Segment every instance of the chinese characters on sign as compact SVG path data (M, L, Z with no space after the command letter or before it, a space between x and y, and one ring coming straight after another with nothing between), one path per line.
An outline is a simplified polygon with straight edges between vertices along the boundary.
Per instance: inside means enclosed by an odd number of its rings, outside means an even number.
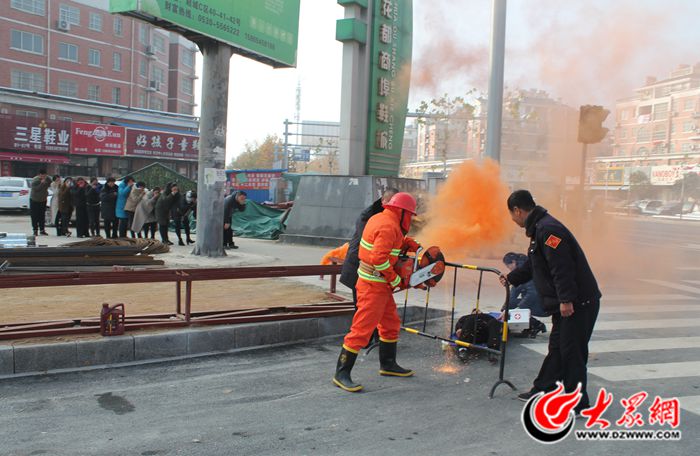
M229 182L231 187L237 190L266 190L270 188L270 180L274 178L281 178L281 172L269 171L235 171L229 173Z
M72 127L71 154L88 155L119 156L124 155L126 132L125 128L119 126L72 122Z
M412 0L377 0L375 4L370 75L371 90L370 101L371 112L368 121L368 174L394 176L398 174L408 97L408 81L410 77L410 70L412 39Z
M296 63L300 0L146 0L140 1L110 0L110 12L152 17L153 21L161 24L165 22L194 33L203 35L242 50L248 57L278 66L294 66Z
M70 122L45 120L36 118L7 115L0 116L3 127L0 131L0 149L15 150L26 152L41 152L70 153L71 127Z
M197 160L199 148L199 137L197 136L155 131L133 129L128 128L126 138L126 155L149 158L158 158L180 160Z

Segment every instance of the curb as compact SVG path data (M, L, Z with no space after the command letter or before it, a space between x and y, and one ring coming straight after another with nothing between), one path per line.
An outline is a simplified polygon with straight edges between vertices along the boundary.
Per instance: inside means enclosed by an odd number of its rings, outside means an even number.
M252 349L342 335L348 331L353 315L338 316L235 325L211 326L170 331L152 334L124 335L91 340L49 344L23 345L0 345L0 379L32 375L160 362L214 355ZM407 322L422 321L424 309L417 306L408 306L406 317ZM448 311L437 309L428 309L428 319L432 320L450 315Z

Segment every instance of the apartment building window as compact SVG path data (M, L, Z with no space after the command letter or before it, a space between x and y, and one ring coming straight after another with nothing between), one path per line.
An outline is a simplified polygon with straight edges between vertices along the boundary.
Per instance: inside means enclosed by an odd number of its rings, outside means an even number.
M88 99L91 100L96 101L100 101L100 86L96 85L89 85L88 88Z
M58 85L58 91L60 96L70 97L77 98L78 90L77 84L75 81L67 80L59 80Z
M695 124L691 121L684 121L683 126L683 132L685 133L692 132L694 128Z
M692 98L688 98L684 100L684 110L689 111L694 110L695 106L695 100Z
M37 92L44 92L45 88L45 83L43 74L39 73L34 73L17 70L11 70L11 87L16 89L27 90Z
M184 94L188 95L192 95L193 93L193 83L192 79L186 78L187 77L181 79L181 90Z
M637 142L648 142L650 139L650 132L648 128L644 127L640 127L637 132Z
M619 138L621 139L625 139L626 137L626 130L625 128L621 128L619 132Z
M165 51L165 41L163 37L159 34L155 33L153 37L153 45L156 51L162 53L166 52Z
M31 14L42 16L46 15L45 14L45 0L11 0L11 8Z
M628 120L629 116L629 110L625 109L622 109L620 113L620 119L624 121L624 120Z
M668 103L658 103L660 104L655 104L654 107L653 120L663 120L667 119L668 113Z
M139 29L139 40L141 44L145 45L149 44L148 34L148 26L145 24L141 23Z
M123 36L123 21L121 17L115 16L117 17L114 17L113 25L114 35L119 36L119 37Z
M685 153L691 151L691 144L689 143L683 143L681 147L681 151Z
M158 81L162 84L166 83L165 82L165 75L164 70L158 67L153 67L152 74L152 80Z
M141 77L147 77L147 62L144 60L140 60L139 69L139 73Z
M103 24L103 19L102 14L98 13L91 12L89 16L89 27L90 29L95 31L102 32Z
M16 50L43 55L44 51L44 43L43 36L41 35L29 32L17 30L11 30L11 48Z
M666 129L665 125L657 125L654 127L653 138L656 141L664 140L666 137Z
M121 104L121 88L115 86L112 90L112 103L117 105Z
M59 45L59 59L72 61L74 62L78 62L78 46L73 44L60 42Z
M115 52L113 54L113 70L116 71L122 71L122 57L121 53Z
M38 116L37 112L33 111L21 110L16 110L16 112L15 112L17 116L22 117L37 118Z
M139 108L145 108L146 104L146 94L144 93L140 93L139 96L139 100L138 104Z
M101 66L101 51L96 49L89 49L89 65L99 67Z
M193 52L188 49L183 49L181 55L182 64L187 67L192 68L194 65L194 52Z
M158 111L163 111L164 103L162 99L154 97L152 97L150 101L150 109Z
M59 20L68 22L69 24L79 26L80 24L80 12L79 8L61 4L59 8Z

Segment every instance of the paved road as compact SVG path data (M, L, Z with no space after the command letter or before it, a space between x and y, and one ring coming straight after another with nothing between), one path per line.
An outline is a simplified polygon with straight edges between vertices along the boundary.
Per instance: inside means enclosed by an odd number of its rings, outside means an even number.
M612 451L621 455L697 455L700 427L700 281L698 256L686 245L697 243L692 231L696 225L671 225L664 223L650 226L670 239L669 246L647 245L650 256L669 248L682 259L662 266L672 273L661 277L646 269L633 270L635 276L605 284L602 310L591 346L589 392L605 386L616 398L606 417L614 422L623 412L618 400L642 390L665 398L679 397L682 408L681 442L577 442L572 436L554 446L542 446L525 435L519 417L523 407L506 388L499 389L496 399L487 399L488 390L497 375L497 368L484 358L465 365L447 358L437 343L405 334L400 345L400 362L417 370L415 379L390 379L377 376L376 352L362 357L354 373L368 391L355 396L341 391L329 384L340 341L330 340L201 359L89 372L60 374L0 381L0 455L225 455L312 454L327 455L384 454L497 455L530 453L597 455ZM511 343L506 374L521 389L526 389L540 364L546 338ZM432 330L445 333L447 325L438 322ZM460 298L460 307L469 308L468 298Z

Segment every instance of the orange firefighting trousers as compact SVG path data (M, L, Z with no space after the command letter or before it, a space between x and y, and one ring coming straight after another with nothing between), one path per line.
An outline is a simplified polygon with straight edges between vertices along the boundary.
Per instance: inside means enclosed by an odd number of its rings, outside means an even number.
M401 321L398 315L391 287L387 283L370 282L360 279L356 284L357 298L357 310L353 318L350 332L344 337L344 348L355 353L367 345L375 328L378 328L380 339L385 342L397 342L400 330Z

